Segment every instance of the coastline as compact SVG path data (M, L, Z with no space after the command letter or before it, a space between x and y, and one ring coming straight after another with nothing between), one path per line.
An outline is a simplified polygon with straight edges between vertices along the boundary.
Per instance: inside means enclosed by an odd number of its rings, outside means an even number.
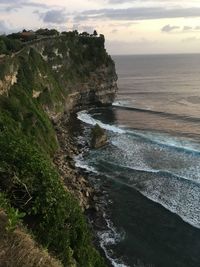
M198 262L198 257L195 258L199 244L198 235L199 237L199 231L186 223L176 214L172 213L161 205L147 198L135 189L124 187L120 187L118 192L115 196L114 203L123 210L125 214L128 214L127 210L130 208L134 212L129 214L128 219L128 229L130 226L132 231L127 241L131 245L125 247L122 239L122 244L118 244L114 243L114 246L119 248L126 255L135 254L126 263L130 266L157 266L169 266L169 264L175 264L172 266L185 266L184 259L190 260L190 266ZM78 110L74 110L70 117L63 117L64 122L60 121L60 127L64 129L68 132L66 137L61 136L61 139L65 144L70 143L66 148L72 147L65 152L71 154L71 161L73 168L77 173L77 181L83 176L87 184L82 193L88 188L92 190L92 194L89 196L84 195L91 204L84 210L86 215L94 237L94 243L96 247L104 257L108 266L123 267L127 267L123 263L119 262L120 258L110 256L109 251L109 247L113 248L111 243L106 243L106 240L114 238L108 234L110 229L116 230L111 223L113 222L115 226L122 225L122 228L126 229L125 225L121 224L123 219L126 220L126 217L118 218L119 208L115 209L111 212L115 212L114 221L106 202L102 204L102 199L107 202L106 194L110 187L109 183L103 183L99 190L95 190L96 180L101 179L101 174L93 174L92 170L83 170L76 167L74 156L75 157L82 154L87 155L89 146L87 142L91 125L87 125L81 128L81 125L86 125L81 123L76 119L78 125L73 125L73 118ZM188 242L187 248L182 242L175 243L182 239ZM123 200L117 197L119 192L124 196L127 198ZM138 251L138 244L145 248ZM185 256L181 258L181 250L185 252ZM99 236L97 233L102 233L105 235ZM81 141L77 138L81 134ZM108 216L104 217L104 210ZM81 187L76 189L81 192ZM127 203L131 203L131 206L127 206ZM109 221L111 224L109 229L108 225ZM90 179L94 181L90 184ZM133 249L131 244L135 244ZM171 254L171 259L167 257ZM75 132L71 131L74 127ZM159 256L156 256L155 250ZM111 218L112 222L107 219ZM153 229L149 228L150 224Z
M105 251L100 243L100 239L98 236L98 231L105 231L108 227L106 219L104 215L104 211L100 207L101 198L103 197L103 193L99 190L94 188L94 186L90 183L89 178L90 173L85 171L80 168L75 166L75 157L83 153L86 153L89 148L88 140L83 140L82 144L78 143L74 135L73 123L76 119L76 110L73 110L70 114L65 114L56 122L54 122L54 126L56 133L57 138L60 148L54 156L54 160L53 161L57 169L64 184L65 189L75 196L81 207L85 215L92 233L93 237L93 242L96 248L103 257L108 267L112 267L113 266L107 256Z
M9 48L5 59L1 63L2 74L0 78L1 112L1 141L2 147L1 152L3 173L1 181L2 187L2 193L7 193L2 201L10 201L12 207L16 212L16 219L19 220L18 211L24 215L22 221L34 234L34 238L43 246L61 260L63 265L97 266L101 267L105 266L104 260L92 244L92 237L83 212L94 214L98 209L94 204L94 191L81 171L75 168L74 156L80 153L82 146L75 145L67 129L71 124L67 122L72 111L93 105L110 105L114 100L117 90L117 78L114 62L105 49L105 39L103 35L97 36L87 36L74 32L67 32L63 34L56 32L58 38L37 39L34 43L24 42L25 49L13 54ZM41 35L54 34L47 28ZM15 44L13 39L5 35L6 40ZM4 162L7 163L4 171Z

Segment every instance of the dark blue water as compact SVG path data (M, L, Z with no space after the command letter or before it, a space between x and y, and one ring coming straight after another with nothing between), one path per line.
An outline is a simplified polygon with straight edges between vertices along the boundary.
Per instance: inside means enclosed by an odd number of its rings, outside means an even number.
M93 183L100 183L105 189L109 204L108 211L105 215L110 231L99 233L102 246L113 265L118 267L129 266L188 267L192 266L196 267L200 266L200 130L200 55L160 55L154 56L122 56L114 57L119 78L118 84L119 88L118 96L112 108L95 109L78 113L78 117L86 126L98 124L108 131L109 145L99 150L91 150L89 154L78 162L102 177Z

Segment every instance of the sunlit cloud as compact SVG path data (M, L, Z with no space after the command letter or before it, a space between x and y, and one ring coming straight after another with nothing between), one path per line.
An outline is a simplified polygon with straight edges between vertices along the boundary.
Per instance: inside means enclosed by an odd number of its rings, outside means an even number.
M174 18L181 18L200 17L200 8L174 8L152 7L135 7L137 8L115 9L114 8L110 9L88 10L82 12L77 16L75 18L76 21L80 20L81 21L92 19L94 20L106 18L112 20L146 20L153 19Z
M168 24L168 25L163 26L161 30L163 32L167 32L168 33L180 28L179 26L172 26Z

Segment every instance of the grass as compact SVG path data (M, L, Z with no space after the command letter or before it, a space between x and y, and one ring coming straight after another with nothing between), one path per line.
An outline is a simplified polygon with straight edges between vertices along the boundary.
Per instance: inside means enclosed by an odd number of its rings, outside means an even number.
M64 267L59 261L54 258L45 250L38 245L26 231L24 228L18 226L14 231L7 231L6 227L8 223L8 219L5 212L2 210L0 210L0 266L9 267L50 267Z

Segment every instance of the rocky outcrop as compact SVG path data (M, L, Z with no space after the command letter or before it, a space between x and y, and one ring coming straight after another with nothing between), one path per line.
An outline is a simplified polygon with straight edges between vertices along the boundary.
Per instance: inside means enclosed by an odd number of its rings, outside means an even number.
M66 186L66 190L70 191L74 195L78 201L83 210L87 210L92 206L92 202L94 191L84 176L76 169L74 161L74 156L78 155L80 152L71 136L69 132L68 125L69 123L68 118L69 117L65 116L57 122L55 126L57 136L60 147L60 150L55 154L54 159L54 163L59 171L61 178Z
M15 65L13 64L9 65L11 66L6 65L6 63L4 62L0 62L2 68L3 68L2 72L5 73L4 77L1 77L0 82L0 95L7 94L10 89L13 85L17 83L17 79L18 71Z
M106 145L108 140L107 141L107 136L105 130L104 130L97 124L92 128L91 133L91 147L94 148L98 148L102 147Z

